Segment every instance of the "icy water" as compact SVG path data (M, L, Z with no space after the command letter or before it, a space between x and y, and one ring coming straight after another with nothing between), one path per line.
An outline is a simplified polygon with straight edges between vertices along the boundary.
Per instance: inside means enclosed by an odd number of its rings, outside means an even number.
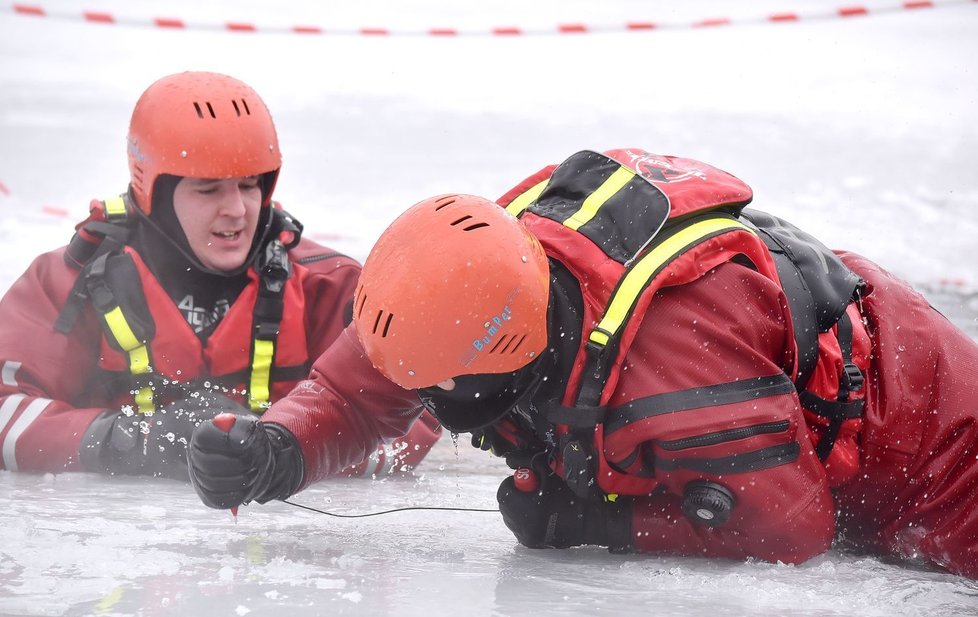
M809 616L978 615L978 584L946 574L833 551L800 566L637 556L610 555L605 549L533 550L519 546L496 514L476 512L406 511L359 519L334 518L281 503L241 508L238 518L201 506L189 487L175 481L100 477L87 474L37 476L0 472L0 547L0 615L390 615L427 617L433 615L720 615ZM323 483L292 498L296 503L340 514L360 514L410 506L494 509L495 488L507 470L495 459L462 443L458 452L447 436L412 476L378 481L346 480Z

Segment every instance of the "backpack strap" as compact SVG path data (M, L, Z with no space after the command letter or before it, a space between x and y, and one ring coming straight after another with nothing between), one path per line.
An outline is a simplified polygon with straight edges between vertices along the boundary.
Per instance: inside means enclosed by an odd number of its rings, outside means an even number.
M668 228L655 238L644 253L630 264L616 286L600 321L590 333L585 348L585 363L573 409L561 408L551 409L547 419L569 427L560 444L564 469L564 479L573 492L582 498L591 499L599 498L613 500L616 495L605 495L596 482L597 460L594 451L595 429L605 420L606 408L600 404L602 392L609 378L622 336L639 300L660 273L670 264L692 248L717 236L731 232L746 231L754 235L754 230L729 215L718 212L713 212L683 224Z
M634 260L617 284L599 323L590 333L585 348L586 356L585 367L576 401L579 406L595 406L600 402L601 394L609 376L619 341L639 299L653 281L669 264L694 247L712 238L729 232L744 231L754 234L754 230L729 215L715 212L683 225L676 226L670 233L662 233L639 259Z

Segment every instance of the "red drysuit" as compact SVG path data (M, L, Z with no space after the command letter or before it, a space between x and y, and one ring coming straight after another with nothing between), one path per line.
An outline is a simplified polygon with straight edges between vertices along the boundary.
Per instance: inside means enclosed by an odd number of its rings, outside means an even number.
M83 470L78 451L89 424L105 410L134 405L128 355L109 343L89 302L68 334L56 331L54 325L66 303L80 270L65 263L63 248L39 256L0 301L0 444L3 454L0 469L51 472ZM141 288L156 331L147 346L157 379L154 390L173 383L173 392L159 395L159 406L184 395L176 385L223 385L228 395L243 401L245 371L249 368L253 313L259 280L252 267L248 282L204 344L138 254L127 247L139 277L132 284ZM309 363L327 348L344 328L344 318L361 267L354 260L304 239L289 252L292 274L286 285L283 314L271 376L270 401L278 400L308 374ZM398 452L396 458L387 457L376 441L366 445L360 456L346 459L346 465L357 465L336 473L368 476L415 466L438 438L442 430L427 414L409 430L384 433L390 442L386 455Z
M815 450L825 426L802 405L790 379L795 373L798 348L785 292L759 244L747 233L707 242L667 274L681 283L661 286L637 311L643 312L602 400L619 424L597 426L594 443L599 461L598 486L631 509L630 549L644 552L801 562L827 550L835 538L885 554L921 557L957 573L978 579L978 346L904 283L860 256L840 252L843 262L864 281L858 298L845 309L853 327L851 360L866 382L849 396L866 400L863 417L846 420L829 456L821 461ZM414 394L389 384L371 368L351 327L314 365L313 377L269 410L264 420L281 424L297 436L305 454L307 484L363 456L375 436L402 432L418 402ZM557 325L561 332L590 330L614 280L595 265L606 263L597 248L531 213L524 221L541 242L553 262L572 274L577 288L563 291L583 297L584 318ZM703 480L721 484L732 492L735 504L726 523L709 527L690 520L680 508L685 486ZM828 398L838 390L843 360L835 329L820 336L820 356L809 387ZM532 428L507 416L499 433L521 443ZM664 182L709 176L718 170L696 164L690 174L671 169ZM564 384L564 405L571 404L581 369L579 361ZM504 205L553 171L551 167L503 199ZM561 452L551 452L553 471L563 473Z

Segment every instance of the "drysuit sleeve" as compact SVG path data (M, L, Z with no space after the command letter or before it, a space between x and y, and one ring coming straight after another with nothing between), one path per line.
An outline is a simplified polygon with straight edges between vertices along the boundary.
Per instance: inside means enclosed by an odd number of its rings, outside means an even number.
M303 239L295 253L309 273L305 278L303 286L306 299L306 334L310 357L317 358L325 352L352 319L352 303L361 267L354 260L331 249ZM365 459L339 473L343 476L371 478L409 472L421 462L442 434L441 426L429 413L424 412L407 433L374 448Z
M648 496L632 497L631 549L635 551L743 559L749 557L797 564L828 549L835 533L834 505L824 468L813 450L795 389L789 378L794 349L786 303L779 287L747 267L728 262L691 284L658 292L627 356L604 428L604 456L612 464L655 479L657 486Z
M314 363L309 378L301 382L284 398L274 403L263 415L262 421L281 425L296 437L300 443L305 463L305 479L300 489L326 477L338 475L349 466L361 463L379 446L407 434L423 410L416 393L412 390L406 390L389 381L370 364L351 323Z
M104 411L104 407L86 407L78 402L88 399L98 357L101 329L92 311L83 311L69 335L57 331L54 325L69 295L77 273L63 262L63 249L40 255L10 288L0 302L0 444L2 451L0 469L43 472L55 472L86 469L82 442L89 425Z

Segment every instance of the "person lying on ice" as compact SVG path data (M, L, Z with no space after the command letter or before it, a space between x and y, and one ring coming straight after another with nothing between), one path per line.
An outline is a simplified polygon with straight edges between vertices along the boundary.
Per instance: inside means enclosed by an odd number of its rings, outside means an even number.
M187 478L185 447L196 424L223 411L257 415L309 374L310 362L321 354L351 320L349 306L360 267L353 259L300 237L302 225L271 200L282 162L275 127L264 102L252 88L237 79L215 73L187 72L161 78L144 92L133 110L128 139L130 185L126 194L93 203L91 213L68 246L39 256L0 302L0 469L51 472L74 470ZM370 475L417 464L442 432L431 416L425 416L408 433L385 431L382 439L397 440L398 458L385 460L376 438L370 445L371 460L347 459L353 467L337 473Z
M516 473L502 482L497 495L504 522L526 547L606 546L614 550L800 563L827 550L837 537L874 554L922 557L954 573L978 578L978 346L907 285L857 253L834 252L782 219L745 207L752 198L751 188L727 172L693 160L622 148L604 153L584 151L527 179L495 204L477 196L447 195L426 199L407 210L383 233L364 265L355 296L354 323L314 365L313 376L257 421L221 417L197 428L188 451L192 480L202 502L216 509L288 497L322 475L361 457L377 427L410 420L392 413L395 398L406 412L420 401L452 432L471 432L474 445L504 456Z

